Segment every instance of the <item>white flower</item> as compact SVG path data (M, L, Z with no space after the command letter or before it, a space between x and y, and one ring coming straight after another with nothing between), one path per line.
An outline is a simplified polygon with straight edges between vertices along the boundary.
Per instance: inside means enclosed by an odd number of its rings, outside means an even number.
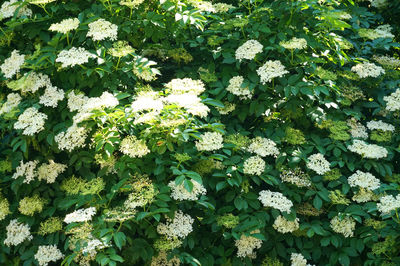
M206 117L209 111L210 111L208 107L202 103L201 104L201 100L199 97L192 93L185 93L183 94L171 94L164 98L163 101L170 104L175 104L185 109L189 113L195 116L204 117Z
M67 214L64 220L64 222L68 224L74 222L80 222L91 221L93 216L96 214L96 208L94 207L88 207L90 208L83 209L79 209L69 214Z
M82 93L75 94L74 90L67 94L68 102L67 106L71 112L81 110L82 106L84 106L86 102L87 102L89 98L87 97Z
M347 124L350 128L350 134L351 134L353 138L357 138L366 139L368 138L368 133L365 126L358 122L354 119L349 119L347 122Z
M36 108L32 107L29 108L28 108L18 117L18 121L14 124L14 128L17 129L24 129L22 134L32 136L36 133L41 132L44 128L45 120L47 119L47 115L43 113L40 113Z
M22 98L21 97L18 93L11 93L7 95L7 101L1 106L0 111L0 115L9 113L10 112L14 109L17 108L20 103Z
M96 250L100 250L105 248L109 246L107 245L103 242L98 239L94 239L96 238L92 239L90 239L87 243L87 244L81 251L82 253L86 253L91 254L92 252L96 252ZM93 238L94 237L92 236L89 238Z
M80 65L88 62L89 58L96 58L97 56L87 51L82 47L77 48L75 47L70 48L72 49L66 50L62 50L58 55L55 61L55 62L59 62L62 63L61 68L72 67L76 65Z
M397 90L388 96L384 96L383 98L386 103L386 110L391 111L393 111L400 110L400 89L397 89Z
M127 136L121 141L119 150L124 154L127 155L132 158L136 158L136 157L140 158L150 153L150 151L147 146L144 140L139 139L138 140L136 136Z
M88 130L84 127L80 127L75 124L72 125L72 126L68 128L66 132L61 132L55 136L55 140L60 150L67 150L70 152L76 148L83 147L85 146L85 142L88 132Z
M301 50L306 48L307 46L307 41L303 38L299 38L293 37L291 40L287 41L282 41L281 40L280 45L286 49L291 49L289 50L297 49Z
M0 8L0 21L4 19L13 17L15 12L19 8L19 10L17 16L18 17L25 16L29 17L32 16L32 10L27 7L26 5L20 8L19 7L22 5L17 4L18 0L12 0L8 1L5 1Z
M282 64L279 60L274 60L276 61L268 60L264 65L257 69L257 73L260 77L260 81L263 85L264 84L268 82L271 82L272 79L277 77L281 77L286 74L289 73Z
M192 225L194 221L194 219L188 215L183 213L183 212L179 210L175 212L173 220L172 220L168 217L167 216L167 221L164 225L164 223L159 223L157 227L157 232L160 234L165 235L169 239L181 238L185 238L189 233L193 231L193 229Z
M309 176L305 173L299 168L297 168L293 170L292 169L286 170L282 170L282 172L280 175L281 180L289 183L294 184L299 187L310 187L312 183L311 182Z
M307 260L304 258L302 254L298 253L292 253L291 256L290 261L291 259L291 266L313 266L309 264L307 264Z
M38 102L44 105L44 106L53 107L53 108L57 107L58 101L60 101L64 99L64 91L61 89L57 89L57 87L50 86L52 87L46 87L44 94L39 97L40 101Z
M395 131L395 127L392 125L384 122L380 120L378 121L369 121L367 124L367 128L371 130L378 130L394 132Z
M380 185L380 180L378 179L370 173L357 170L356 173L355 173L348 178L348 182L351 187L355 187L357 186L371 190L379 189Z
M330 222L330 225L333 231L337 233L343 234L346 238L349 237L353 237L356 224L355 223L354 219L351 217L343 217L342 220L339 216L335 216Z
M251 235L247 236L243 234L242 234L239 240L235 240L235 245L238 249L237 254L238 257L245 257L247 256L254 259L255 255L254 249L258 249L261 248L262 242L262 240L252 236ZM252 234L260 233L259 229L251 232L251 234Z
M362 188L360 188L358 192L352 197L352 200L358 202L358 203L362 203L370 201L374 198L375 194L370 190Z
M273 226L273 228L279 232L284 234L285 233L293 232L299 229L299 218L295 218L295 220L291 221L288 220L283 217L284 216L279 215L275 220Z
M185 188L183 183L179 184L181 185L176 185L175 181L172 181L167 185L172 189L171 196L173 199L181 201L186 200L190 200L195 201L193 200L198 200L200 195L205 195L207 191L203 185L194 180L191 180L191 181L193 185L192 191L190 192Z
M28 161L27 163L23 163L23 161L21 161L19 166L16 168L16 172L14 173L12 177L13 179L17 179L18 177L25 176L23 183L27 183L28 184L32 181L34 180L37 175L37 171L35 169L37 165L39 162L36 160L32 161Z
M220 149L223 147L223 137L221 133L215 132L207 132L205 133L200 135L201 139L196 142L195 145L198 151L212 151Z
M377 209L383 214L388 214L392 211L397 209L400 208L400 194L395 197L391 195L387 195L380 198L380 202L378 203L377 204Z
M312 170L314 170L317 174L322 175L329 171L330 169L330 164L324 157L321 153L316 153L318 154L314 154L308 157L307 167Z
M49 29L51 31L56 31L60 33L66 34L71 31L74 30L76 30L79 26L80 21L76 18L68 18L70 19L65 19L63 20L59 23L52 24Z
M8 246L14 245L15 246L20 244L26 240L32 240L33 238L30 232L30 228L28 224L24 224L17 221L17 219L13 219L6 228L7 232L7 236L5 240L4 239L4 244Z
M51 81L48 75L40 73L32 72L30 72L26 74L16 82L18 83L17 88L18 89L20 89L22 94L24 95L29 92L33 93L37 92L40 88L48 87L52 87Z
M170 89L172 94L177 94L192 93L196 95L200 95L201 93L205 91L204 83L200 80L193 80L190 78L186 78L182 79L174 79L165 85L166 88Z
M257 156L253 156L245 160L243 167L243 171L245 174L254 175L260 175L264 172L265 168L265 162L261 157Z
M263 45L256 40L248 40L243 44L236 50L235 55L236 59L240 61L243 59L247 59L250 60L255 58L256 54L261 53L263 49Z
M40 246L39 246L38 250L34 257L38 261L40 266L47 266L49 262L55 262L58 260L62 259L64 256L60 250L58 249L56 245L42 245Z
M381 75L381 74L385 74L385 70L383 68L372 63L364 62L365 63L357 64L357 65L352 67L351 70L352 71L357 73L360 78L372 77L376 77L375 78Z
M96 21L92 22L88 24L89 30L87 34L87 37L91 37L95 41L100 41L108 38L112 41L118 40L117 39L118 26L107 21L103 19L99 19Z
M360 155L365 158L370 158L377 159L384 158L388 155L388 151L383 147L373 144L369 144L363 141L355 139L353 142L353 144L348 146L347 148L351 151Z
M282 194L283 193L268 191L270 190L262 190L264 191L260 191L258 199L260 200L264 207L271 207L280 210L281 212L285 212L289 213L292 211L290 210L293 205L293 203Z
M229 81L229 84L227 88L225 89L235 95L240 97L240 99L248 99L252 98L253 91L250 91L249 87L243 86L243 84L244 78L241 76L234 76L236 77L232 77Z
M368 0L371 2L371 6L378 8L383 8L387 6L388 4L387 0Z
M259 136L255 137L257 138L252 139L251 143L248 147L247 150L252 153L254 153L262 157L268 156L270 155L276 157L279 155L279 151L277 147L275 142L267 138L263 138Z
M132 102L131 109L132 112L150 111L160 112L164 107L162 99L158 99L158 98L152 95L140 95L134 100L136 101Z
M387 56L382 56L374 55L373 57L373 61L374 60L380 64L386 67L394 69L400 66L400 60L396 58L392 57L385 55Z
M13 50L10 57L6 59L0 67L1 70L6 78L12 78L15 74L19 73L21 66L24 64L25 60L25 55L20 55L18 50Z
M49 183L54 183L58 175L62 173L66 170L67 166L68 165L57 163L56 164L53 160L49 160L49 163L42 164L38 169L38 181L45 180Z

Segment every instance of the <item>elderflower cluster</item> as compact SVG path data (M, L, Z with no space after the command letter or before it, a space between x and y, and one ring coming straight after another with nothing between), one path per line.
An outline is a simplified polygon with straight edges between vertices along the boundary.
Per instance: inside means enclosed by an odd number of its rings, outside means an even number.
M386 7L388 4L387 0L368 0L371 2L371 6L372 6L379 9L382 8Z
M48 183L54 183L58 175L62 173L66 170L67 166L68 165L57 163L56 164L53 160L49 160L49 162L47 163L42 164L38 169L37 174L38 172L38 179L39 181L44 180Z
M5 60L2 65L0 65L1 72L3 73L5 78L12 78L15 74L19 73L21 66L24 64L25 60L25 55L20 55L18 50L13 50L10 57L6 59Z
M227 88L225 89L235 95L240 97L240 99L248 99L252 98L253 94L252 90L251 92L248 86L245 86L243 85L244 79L242 76L234 76L236 77L232 77L229 81L229 84Z
M248 152L254 153L262 157L268 156L270 155L276 157L279 155L279 151L277 147L275 142L267 138L263 138L259 136L255 137L257 138L252 139L250 144L247 148Z
M57 87L56 87L51 86L46 88L44 94L40 96L40 100L39 103L45 105L43 106L53 107L53 108L57 107L58 101L60 101L64 99L64 91L61 89L57 89Z
M171 94L166 97L163 99L165 103L174 104L175 104L185 109L190 114L201 117L203 118L207 116L207 115L210 110L206 105L202 103L200 98L192 93L186 93L182 94Z
M365 126L358 122L354 119L349 119L347 122L347 124L350 128L350 134L351 134L353 138L357 138L366 139L368 138L368 133Z
M360 188L358 192L352 197L352 200L358 202L358 203L362 203L370 201L376 198L376 196L372 191L368 189Z
M380 186L380 180L378 179L370 173L368 172L363 172L357 169L356 173L355 173L348 178L348 182L351 187L355 187L357 186L370 190L374 190L379 188Z
M131 111L134 112L149 111L153 111L159 113L164 107L162 99L161 100L157 95L153 95L149 93L148 93L137 96L131 105Z
M95 21L88 24L89 30L87 34L87 37L91 37L95 41L100 41L108 38L112 41L113 41L117 40L118 26L107 21L103 19L99 19Z
M74 91L70 91L67 96L68 100L67 106L71 112L80 110L82 107L83 106L85 105L89 98L87 97L82 93L75 94L75 92Z
M387 195L380 198L380 202L378 203L377 204L377 209L383 214L390 214L390 212L399 208L400 208L400 194L395 197L392 195Z
M244 59L248 59L249 60L254 59L257 54L262 52L263 48L263 45L256 40L248 40L243 44L236 50L235 55L236 59L240 61Z
M5 198L0 194L0 221L4 220L7 215L11 213L9 207L10 206L8 200Z
M65 34L73 30L76 30L79 26L80 21L76 18L68 18L70 19L65 19L63 20L59 23L52 24L49 29L50 31L54 31Z
M203 185L194 180L191 180L191 181L193 185L192 191L189 192L184 186L183 182L179 185L176 184L175 181L172 181L167 185L172 189L171 196L173 199L181 201L186 200L190 200L195 201L193 200L198 200L200 195L205 195L207 191Z
M120 150L123 154L127 155L132 158L136 158L136 157L140 158L150 153L150 151L147 146L144 140L139 139L135 136L127 136L121 141L120 146Z
M198 151L212 151L220 149L223 147L223 137L221 133L215 132L207 132L205 133L200 135L201 140L196 141L195 145Z
M307 46L307 41L303 38L299 38L293 37L291 40L287 41L282 41L281 40L280 45L286 49L288 49L292 50L297 49L301 50L306 48Z
M318 154L314 154L308 157L308 161L306 165L308 168L316 172L317 174L322 175L329 171L330 169L330 164L324 157L321 153L316 153Z
M395 111L400 110L400 89L397 89L397 90L388 96L384 96L383 98L386 103L386 107L385 109L389 111Z
M247 236L243 234L242 234L239 240L235 240L235 245L238 249L237 254L238 257L246 257L255 258L256 256L255 251L253 250L261 248L262 242L262 240L252 236L251 235ZM259 230L255 230L250 233L251 234L257 234L261 232Z
M181 263L179 258L175 256L173 257L169 260L167 256L169 255L164 251L159 251L158 255L157 256L153 256L151 262L150 266L180 266L180 262Z
M295 220L291 221L288 220L283 217L284 216L279 215L275 220L273 226L274 229L281 233L288 233L293 232L299 229L299 218L295 218Z
M88 130L84 127L80 127L75 124L74 124L68 128L65 132L61 132L59 133L55 136L55 140L58 145L59 150L67 150L70 152L76 148L83 147L85 146L85 142L88 132Z
M260 191L258 199L260 200L264 207L271 207L280 210L281 212L285 212L289 213L292 211L290 210L293 205L293 203L281 193L279 192L273 192L269 190L262 190L264 191Z
M17 108L20 103L22 98L21 97L18 93L11 93L7 95L7 101L1 106L0 111L0 115L9 113L10 112L14 109Z
M376 159L385 158L388 154L388 152L386 148L379 146L375 144L369 144L361 140L359 140L355 139L354 141L353 139L353 144L348 146L348 148L350 151L358 154L365 158L369 158Z
M126 6L132 9L137 7L145 1L143 0L122 0L118 3L121 5Z
M30 232L30 228L28 224L19 223L17 219L13 219L6 228L7 232L7 236L5 240L4 239L4 244L8 246L14 245L15 246L20 244L26 240L30 240L34 239Z
M8 82L8 86L13 89L17 89L21 91L22 95L24 95L28 93L28 92L33 93L37 92L40 88L45 88L52 87L52 84L50 79L48 75L40 73L32 72L28 72L30 73L23 74L25 75L16 81Z
M379 26L375 29L371 29L361 28L358 32L360 37L367 38L371 40L374 40L380 38L389 38L391 39L395 37L391 32L392 31L392 27L390 25L386 24L384 25Z
M245 160L244 164L243 165L243 171L245 174L254 175L260 175L264 172L266 163L265 162L261 157L257 156L252 156Z
M159 223L157 227L157 232L160 234L164 235L169 239L184 238L190 233L194 230L193 229L192 225L194 221L194 219L188 215L179 210L175 212L173 220L171 220L168 216L167 218L167 222L165 223Z
M283 182L287 182L295 185L299 187L310 187L311 185L310 177L299 168L293 169L295 170L290 169L286 170L282 170L280 177Z
M20 213L28 216L32 216L36 213L41 213L46 202L46 200L42 198L41 198L37 195L32 196L34 197L24 197L24 198L20 200L18 209Z
M333 231L337 233L343 234L345 238L349 237L353 237L356 224L353 218L351 217L346 217L340 218L339 216L335 216L330 222L330 225Z
M369 121L367 124L367 128L371 130L378 130L394 132L395 131L395 127L392 125L384 122L380 120L378 121Z
M304 258L302 254L298 253L291 253L291 259L290 257L291 262L291 266L313 266L309 264L307 264L307 260Z
M170 89L172 94L180 94L191 93L196 95L200 95L201 93L205 91L204 83L200 80L194 80L190 78L185 78L181 79L174 79L165 85L166 88Z
M21 7L22 6L17 4L18 0L9 0L11 1L6 1L1 5L0 10L0 21L4 19L13 17L18 8L19 8L19 10L17 16L18 17L26 16L28 17L32 16L32 10L27 7L26 5Z
M62 259L64 256L60 250L58 249L56 245L42 245L38 247L38 250L34 257L38 262L40 266L47 266L49 262L55 262L58 260Z
M27 183L28 184L32 181L34 180L37 175L37 171L35 169L37 165L39 162L36 160L32 161L28 161L27 163L23 163L23 161L21 161L19 166L16 168L16 172L14 173L12 177L13 179L17 179L18 177L25 176L23 183Z
M90 57L91 58L96 58L97 56L89 52L82 47L73 47L68 50L62 50L58 55L55 61L56 62L62 63L61 68L72 67L76 65L80 65L88 62Z
M375 78L381 75L381 74L385 74L385 70L383 68L372 63L366 62L362 63L352 67L351 70L352 71L357 73L360 78L373 77Z
M380 64L388 68L396 69L396 68L400 67L400 59L399 59L392 57L385 55L387 56L380 56L375 55L373 56L373 60L374 60Z
M273 78L280 77L290 72L286 70L284 65L278 60L273 61L269 59L264 65L257 69L257 73L260 77L260 81L263 85L264 84L268 82L271 82Z
M64 220L64 222L68 224L74 222L84 222L92 220L92 218L96 213L96 208L94 207L88 207L90 208L83 209L79 209L69 214L67 214Z

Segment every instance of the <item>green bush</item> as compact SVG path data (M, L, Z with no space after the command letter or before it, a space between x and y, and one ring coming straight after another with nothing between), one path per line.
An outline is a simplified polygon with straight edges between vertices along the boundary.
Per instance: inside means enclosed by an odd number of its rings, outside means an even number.
M400 60L398 56L398 24L392 29L388 22L396 23L389 13L396 14L396 4L377 8L376 1L296 0L248 0L212 3L198 0L88 0L84 1L28 0L24 1L10 0L0 6L0 105L0 193L0 264L5 265L116 265L327 265L400 265L399 172Z

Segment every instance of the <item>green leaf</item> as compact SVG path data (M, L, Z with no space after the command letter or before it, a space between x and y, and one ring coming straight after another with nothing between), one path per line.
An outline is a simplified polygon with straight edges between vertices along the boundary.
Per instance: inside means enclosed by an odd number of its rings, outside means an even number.
M124 245L125 245L126 241L126 237L124 233L122 232L118 232L114 234L113 238L115 243L117 247L121 250Z

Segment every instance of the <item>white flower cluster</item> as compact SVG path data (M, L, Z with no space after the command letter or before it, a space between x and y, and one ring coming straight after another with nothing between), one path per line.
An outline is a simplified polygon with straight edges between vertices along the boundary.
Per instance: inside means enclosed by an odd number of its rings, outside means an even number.
M59 62L62 63L61 68L72 67L76 65L80 65L88 62L90 57L91 58L97 58L97 56L89 52L82 47L73 47L68 50L62 50L58 55L55 61L55 62Z
M394 132L395 131L395 127L392 125L384 122L380 120L378 121L369 121L367 124L367 128L371 130L378 130Z
M243 44L236 50L235 55L236 59L240 61L244 59L248 59L249 60L254 59L257 54L262 52L263 50L263 45L256 40L248 40Z
M90 208L83 209L79 209L69 214L67 214L64 220L64 222L68 224L74 222L83 222L92 220L92 218L96 213L96 208L94 207L88 207Z
M70 19L65 19L63 20L59 23L52 24L49 29L50 31L54 31L65 34L73 30L76 30L79 26L80 21L76 18L68 18Z
M174 215L174 219L172 220L168 217L167 216L167 221L164 225L164 223L159 223L157 227L157 231L159 234L166 235L167 239L185 238L188 234L192 232L193 230L192 223L193 225L194 220L190 215L184 214L182 211L178 210L180 211L176 211Z
M10 112L14 109L17 108L21 101L22 97L17 93L11 93L7 95L7 101L1 106L0 111L0 115L9 113Z
M185 188L183 183L179 184L181 185L176 185L175 181L172 181L167 185L172 189L171 196L173 199L181 201L186 200L190 200L195 201L193 200L198 200L200 195L205 195L207 191L203 185L194 180L191 180L191 181L193 185L192 191L190 192Z
M87 37L91 37L95 41L100 41L108 38L112 41L113 41L117 40L118 26L107 21L103 19L99 19L95 21L88 24L89 30L87 34Z
M126 7L132 8L130 9L136 8L145 1L143 0L122 0L118 3L121 5L128 6Z
M372 191L367 189L361 188L360 188L358 192L352 197L352 200L358 202L358 203L362 203L370 201L373 199L374 199L375 195Z
M343 234L345 238L349 237L353 237L356 224L353 218L351 217L346 217L340 218L339 216L335 216L330 222L330 225L333 231L337 233Z
M347 124L350 128L350 134L351 134L353 138L357 138L366 139L368 138L368 133L365 126L358 122L354 119L349 119L347 122Z
M56 245L42 245L38 247L38 250L34 257L39 263L40 266L47 266L49 262L55 262L58 260L62 259L64 256L60 250L58 249Z
M24 75L20 80L21 82L18 87L21 91L22 95L23 95L29 92L33 93L37 92L40 88L45 88L52 87L52 84L50 78L45 74L33 72L29 72Z
M229 84L227 88L225 89L235 95L240 97L240 99L248 99L252 98L253 91L250 91L249 87L243 86L243 84L244 78L241 76L234 76L236 77L232 77L229 81Z
M290 169L286 170L282 170L282 172L280 175L280 177L283 182L287 182L295 185L299 187L310 187L312 183L311 182L309 176L305 173L299 168L293 169L295 170Z
M184 78L182 79L174 79L165 85L166 88L170 89L172 94L178 94L191 93L197 95L199 95L206 90L203 82L200 80L194 80L190 78Z
M256 256L255 251L253 250L261 248L262 242L262 240L252 236L251 235L247 236L243 234L242 234L239 240L235 240L235 245L238 249L237 254L238 257L246 257L255 258ZM259 229L251 232L251 234L252 234L260 233Z
M30 228L28 224L24 224L17 221L17 219L13 219L6 228L7 232L7 236L5 240L4 239L4 244L8 246L14 245L15 246L20 244L26 240L32 240L33 238L30 232Z
M386 67L394 69L400 67L400 60L396 58L392 57L385 55L387 56L380 56L374 55L373 57L373 61L374 60L380 64Z
M370 190L374 190L379 188L380 186L380 180L378 179L370 173L357 170L356 173L355 173L348 178L348 182L351 187L355 187L357 186Z
M388 151L383 147L379 146L375 144L369 144L361 140L359 140L355 139L354 141L353 139L353 144L348 146L347 148L351 151L360 155L365 158L369 158L376 159L384 158L388 155Z
M11 0L9 1L5 1L0 8L0 21L4 19L13 17L16 10L21 6L17 4L18 0ZM32 16L32 10L30 9L25 5L26 6L21 7L18 12L17 17L25 16L29 17Z
M393 111L400 110L400 89L397 89L397 90L388 96L384 96L383 98L386 103L386 110L391 111Z
M13 50L10 57L6 59L0 67L0 68L2 72L6 78L12 78L15 74L19 73L21 66L24 64L25 60L25 55L20 55L18 50Z
M135 136L127 136L121 141L119 150L124 154L127 155L132 158L136 158L136 157L140 158L150 153L150 151L147 146L144 140L139 139Z
M269 59L264 65L257 69L257 73L260 77L260 81L263 85L264 84L268 82L271 82L272 79L277 77L281 77L286 74L290 72L286 70L285 71L285 66L278 60L273 61Z
M90 98L86 97L83 93L74 94L76 93L74 91L70 91L67 96L68 100L67 106L71 112L81 110L82 106L84 106L88 100Z
M381 74L385 74L385 70L383 68L372 63L367 62L363 62L365 63L358 64L352 67L351 70L352 71L357 73L360 78L373 77L375 78L381 75Z
M244 164L243 165L243 171L245 174L254 175L260 175L264 172L266 164L264 160L261 157L257 156L252 156L245 160Z
M377 204L377 209L383 214L388 214L392 211L397 209L400 208L400 194L395 197L392 195L387 195L380 198L380 202L378 203Z
M260 191L258 199L260 200L264 207L271 207L280 210L281 212L285 212L289 213L292 211L290 210L293 205L293 203L281 193L279 192L274 192L267 190L262 190L264 191Z
M62 173L66 170L67 166L68 165L57 163L56 164L53 160L49 160L49 162L43 164L39 167L37 172L38 178L39 181L44 180L48 183L54 183L58 175Z
M35 169L39 161L35 160L33 161L28 161L27 163L23 163L23 161L21 161L19 166L16 168L16 172L14 173L12 177L13 179L17 179L18 177L25 176L23 183L27 183L28 184L32 181L34 180L37 175L37 171Z
M47 87L46 88L44 94L40 96L40 100L39 103L45 105L43 106L53 107L53 108L57 107L58 101L60 101L64 99L64 91L61 89L57 89L57 87L49 86Z
M292 39L288 41L284 41L280 42L280 45L286 49L288 49L292 50L297 49L301 50L306 48L307 46L307 41L303 38L299 38L293 37Z
M134 112L149 111L153 111L159 113L164 107L162 99L158 98L157 95L145 94L136 97L134 101L132 102L131 107L131 111Z
M201 140L196 141L195 145L198 151L212 151L220 149L223 147L223 137L221 133L215 132L204 132L206 133L200 135Z
M302 254L298 253L292 253L291 256L290 261L291 259L291 266L313 266L309 264L307 264L307 260L304 258Z
M382 8L386 7L388 4L387 0L368 0L371 2L371 6L372 6L379 9Z
M75 124L74 124L68 128L65 132L61 132L59 133L55 136L55 140L58 145L59 150L67 150L70 152L76 148L83 147L85 146L85 141L89 130L84 127L80 127Z
M274 229L281 233L290 233L295 231L299 229L299 218L295 218L295 220L291 221L288 220L283 217L284 216L279 215L275 220L273 226Z
M317 174L322 175L329 171L330 169L330 164L324 157L321 153L316 153L318 154L314 154L308 157L308 161L306 165L308 168L316 172Z
M183 94L171 94L166 97L163 99L165 103L171 104L175 104L185 109L190 114L201 117L203 118L207 116L207 115L210 110L206 105L202 103L200 98L196 95L192 93L185 93Z
M73 119L75 124L83 121L87 119L92 115L91 111L98 109L108 108L112 108L118 105L119 103L118 99L112 94L106 91L99 97L93 97L89 98L81 95L75 96L75 99L77 99L77 102L73 102L71 99L71 106L77 108L78 112ZM70 103L70 99L75 95L70 93L72 93L71 91L67 96L71 95L68 102ZM81 101L78 99L82 99L82 105L78 107L77 104Z
M92 236L90 236L89 240L84 248L82 248L81 252L84 253L93 254L97 254L96 250L100 250L105 248L109 246L108 245L98 239L97 239Z
M252 140L250 144L247 148L248 152L254 153L262 157L268 156L270 155L276 157L279 155L279 151L277 147L275 142L267 138L263 138L263 137L258 136Z
M23 129L23 134L25 135L32 136L36 133L41 132L44 128L45 120L47 119L47 115L43 113L40 113L36 108L32 107L29 107L31 108L27 108L18 118L18 121L14 124L14 128L17 129Z

